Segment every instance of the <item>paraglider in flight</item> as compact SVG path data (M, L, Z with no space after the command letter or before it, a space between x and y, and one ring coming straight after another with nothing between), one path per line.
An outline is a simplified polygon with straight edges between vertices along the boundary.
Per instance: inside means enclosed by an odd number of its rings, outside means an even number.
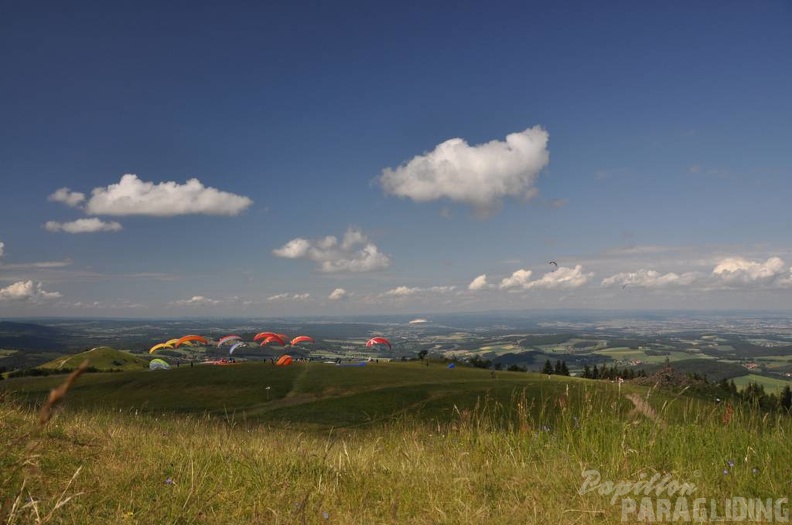
M151 361L149 367L152 370L169 370L170 366L167 362L161 359L157 358Z
M180 338L175 345L177 348L181 345L187 342L193 341L197 341L203 344L207 344L207 340L203 337L198 335L188 335Z
M153 346L149 351L149 353L153 353L157 350L163 348L174 348L170 345L170 341L166 343L160 343Z
M366 344L367 347L371 347L379 345L387 345L388 349L392 349L391 343L387 339L383 337L372 337Z
M265 346L271 343L274 343L280 346L287 346L286 341L278 335L272 335L267 337L261 342L260 346Z
M276 362L276 366L287 366L291 364L292 364L293 360L291 356L287 354L283 354Z
M555 261L551 261L547 264L555 266L553 271L554 271L558 269L558 265Z
M313 344L315 342L313 338L312 337L303 335L304 336L298 336L291 340L291 344L292 346L296 345L300 343L309 343Z
M246 343L242 342L237 342L231 346L229 350L229 354L233 354L234 350L239 347L241 346L244 347L246 346Z
M218 341L217 345L218 347L222 346L225 342L237 340L241 341L242 339L240 336L236 335L226 335L228 336L221 337Z
M280 334L276 334L275 332L264 331L266 332L261 332L255 335L253 339L253 340L257 342L268 337L273 336L279 336L280 338Z

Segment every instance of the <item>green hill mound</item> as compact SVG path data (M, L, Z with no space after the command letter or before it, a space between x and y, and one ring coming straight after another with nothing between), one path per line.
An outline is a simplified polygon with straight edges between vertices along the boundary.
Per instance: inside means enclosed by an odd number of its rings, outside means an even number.
M645 392L647 388L565 377L516 372L499 372L495 375L483 369L392 363L348 368L316 363L279 367L260 362L227 366L197 365L162 371L143 370L109 374L85 374L69 390L66 403L70 407L86 409L136 410L159 413L190 413L257 422L285 423L316 428L351 427L407 418L435 421L448 421L464 413L472 414L486 405L506 424L517 424L529 412L548 423L564 408L579 405L592 395L597 395L610 410L626 413L633 409L633 405L625 395L629 392ZM0 383L0 387L37 404L46 398L47 393L61 382L62 378L52 376L14 379Z
M50 370L65 369L72 369L77 368L86 358L89 362L89 366L101 371L120 370L133 370L148 369L149 363L147 360L129 353L108 347L94 347L96 348L76 354L58 358L42 365L39 368Z

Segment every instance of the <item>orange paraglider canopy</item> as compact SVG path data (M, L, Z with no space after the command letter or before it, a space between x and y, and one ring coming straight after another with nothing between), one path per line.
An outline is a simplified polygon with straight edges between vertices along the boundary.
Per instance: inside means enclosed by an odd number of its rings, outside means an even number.
M279 336L280 338L280 335L274 332L266 331L262 332L260 332L254 336L253 340L257 342L260 340L264 339L271 336Z
M182 337L177 341L175 346L178 347L183 344L187 342L193 341L197 341L203 344L207 344L207 340L203 337L198 335L188 335Z
M275 366L287 366L291 364L292 364L293 360L291 356L287 354L284 354L279 358L275 364L277 365Z
M260 346L265 346L271 343L276 344L280 346L287 346L286 341L278 335L272 335L267 337L261 342Z
M313 338L309 336L301 335L303 336L298 336L291 340L291 345L296 345L300 343L313 343L315 342Z

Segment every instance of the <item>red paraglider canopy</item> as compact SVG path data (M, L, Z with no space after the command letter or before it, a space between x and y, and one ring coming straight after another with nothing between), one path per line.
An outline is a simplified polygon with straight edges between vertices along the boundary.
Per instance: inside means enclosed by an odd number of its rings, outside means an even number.
M382 337L372 337L366 344L367 347L370 347L378 345L387 345L389 349L392 349L391 343L386 338Z

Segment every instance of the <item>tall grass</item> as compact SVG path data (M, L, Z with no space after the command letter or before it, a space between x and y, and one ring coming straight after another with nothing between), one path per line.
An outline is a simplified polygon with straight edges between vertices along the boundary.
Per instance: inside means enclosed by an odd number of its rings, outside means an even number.
M8 400L0 403L0 466L1 524L53 523L188 524L324 523L359 524L385 523L446 524L517 523L613 523L621 520L621 507L596 490L580 494L584 471L596 469L604 481L635 481L659 474L697 485L697 496L708 498L748 497L767 498L789 497L792 480L792 457L789 453L792 418L767 414L735 406L726 419L726 406L705 405L684 396L671 397L647 390L590 388L563 389L540 398L516 389L508 403L482 396L474 405L456 407L450 420L431 420L418 413L402 415L365 428L310 431L285 425L251 425L233 416L167 416L138 413L135 409L60 412L42 428L34 410Z

